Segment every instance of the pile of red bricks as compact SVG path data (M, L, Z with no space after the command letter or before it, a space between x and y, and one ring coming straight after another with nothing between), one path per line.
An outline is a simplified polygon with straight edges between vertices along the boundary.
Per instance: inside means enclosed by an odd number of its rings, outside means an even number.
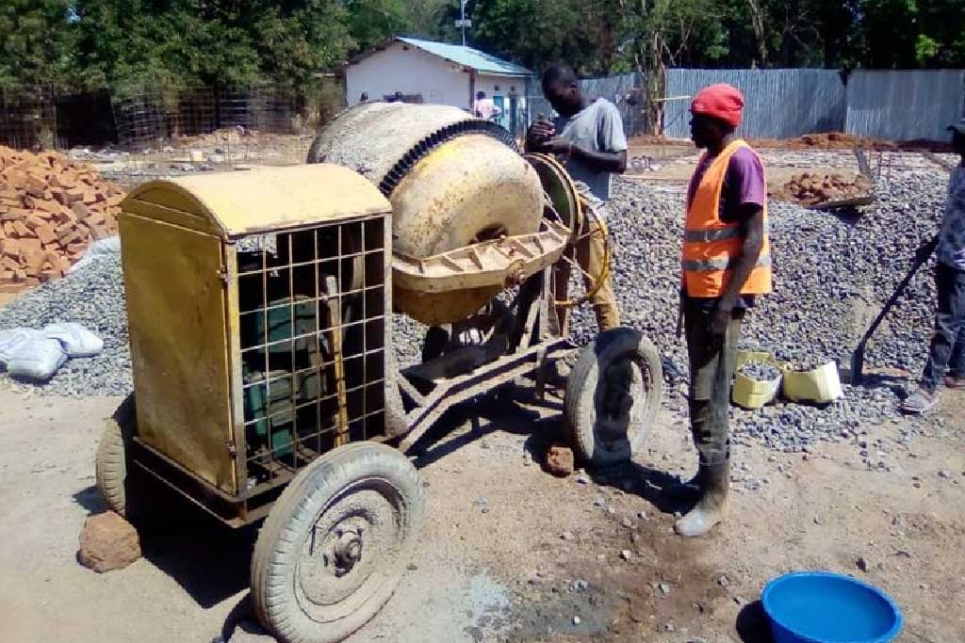
M116 218L124 194L119 186L101 179L96 170L86 165L74 163L56 152L31 153L0 146L0 290L15 291L63 276L70 266L81 256L92 241L116 234L117 228Z

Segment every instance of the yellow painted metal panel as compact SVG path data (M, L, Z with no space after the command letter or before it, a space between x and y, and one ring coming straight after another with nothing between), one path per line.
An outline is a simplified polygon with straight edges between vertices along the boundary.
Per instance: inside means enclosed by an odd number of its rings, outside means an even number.
M217 229L222 237L229 238L270 230L275 231L340 220L345 218L390 212L391 205L375 187L360 175L347 168L329 164L312 164L298 166L203 174L146 183L129 194L122 208L131 212L138 207L132 204L153 204L167 208L168 212L181 212L186 215L173 220L164 215L163 220L196 230ZM214 226L204 223L201 218L214 222Z
M231 408L226 323L226 297L224 285L222 247L220 238L124 212L119 219L138 423L138 437L186 469L230 495L238 493L237 474L229 440L231 433Z

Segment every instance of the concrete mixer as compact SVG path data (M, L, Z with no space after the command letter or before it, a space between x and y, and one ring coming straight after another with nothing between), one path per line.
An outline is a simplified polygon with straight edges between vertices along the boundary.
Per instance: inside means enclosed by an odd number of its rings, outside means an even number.
M96 455L97 484L112 509L136 522L159 512L150 485L160 481L231 527L262 523L251 564L251 596L256 616L284 643L333 643L344 639L374 616L393 593L414 550L423 511L423 487L408 454L426 449L424 434L448 409L526 379L539 398L545 393L547 368L555 361L579 354L563 393L565 426L578 457L592 467L624 462L641 446L654 422L662 390L661 362L653 345L638 332L624 327L606 332L582 349L560 333L557 307L584 299L553 300L555 268L571 259L588 215L578 188L553 157L520 154L507 132L452 107L370 103L337 116L313 142L307 165L188 177L148 183L130 192L122 207L120 233L135 391L109 420ZM420 363L396 365L392 333L393 310L428 325ZM584 296L600 276L587 275Z

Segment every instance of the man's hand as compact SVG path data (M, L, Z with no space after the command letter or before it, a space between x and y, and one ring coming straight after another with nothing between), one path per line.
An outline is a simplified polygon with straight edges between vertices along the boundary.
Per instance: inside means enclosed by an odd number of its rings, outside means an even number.
M527 150L534 151L546 151L545 144L555 136L555 128L552 123L545 121L538 121L531 125L527 133L527 140L526 144Z
M733 304L729 304L721 300L715 308L711 321L710 333L716 339L723 341L725 335L729 324L733 316Z

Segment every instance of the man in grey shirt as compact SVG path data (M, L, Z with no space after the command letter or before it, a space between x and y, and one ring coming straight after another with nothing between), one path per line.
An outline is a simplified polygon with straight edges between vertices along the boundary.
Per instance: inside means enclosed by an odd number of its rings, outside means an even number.
M628 146L620 113L612 103L602 98L591 101L583 95L576 73L566 65L553 65L545 71L542 78L542 87L545 96L559 116L551 123L542 121L532 124L527 135L527 150L563 156L566 169L581 188L599 223L605 221L605 206L610 197L611 174L626 171ZM594 277L603 273L605 254L605 230L589 215L575 247L576 260L585 273ZM620 325L620 316L609 276L592 297L599 329L603 331ZM569 274L565 261L556 275L558 300L566 300ZM568 331L566 309L561 307L558 312L564 334ZM587 289L592 288L592 281L586 278Z

